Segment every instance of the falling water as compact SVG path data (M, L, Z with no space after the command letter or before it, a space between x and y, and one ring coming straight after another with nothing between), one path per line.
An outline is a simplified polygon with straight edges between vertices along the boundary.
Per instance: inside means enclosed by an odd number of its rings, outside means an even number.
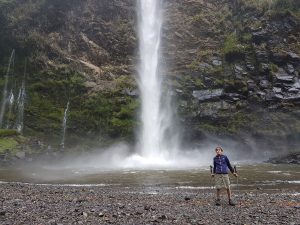
M15 54L15 50L13 50L11 54L7 70L5 77L4 87L3 88L2 99L0 113L0 128L2 128L3 122L3 118L5 113L7 101L7 90L9 78L11 66L14 61Z
M18 96L17 101L17 115L16 124L16 128L18 131L18 132L22 134L24 125L24 120L23 122L24 114L24 108L26 96L25 82L26 76L26 63L25 65L24 76L21 87L20 87Z
M169 156L170 150L166 144L165 130L171 125L171 115L168 110L169 102L162 98L163 93L162 88L162 79L159 66L162 19L162 0L138 0L139 12L139 42L140 56L139 77L138 81L141 94L142 105L141 108L141 119L142 125L140 134L139 147L141 156L152 160L161 159L165 159Z
M65 136L66 132L67 120L67 116L69 108L69 100L66 107L66 108L64 112L64 116L62 126L62 136L61 145L61 149L64 149L65 147Z
M10 127L10 120L12 112L12 110L14 103L15 98L14 95L12 88L10 92L10 93L6 101L8 103L9 107L7 119L7 123L6 128L9 129Z

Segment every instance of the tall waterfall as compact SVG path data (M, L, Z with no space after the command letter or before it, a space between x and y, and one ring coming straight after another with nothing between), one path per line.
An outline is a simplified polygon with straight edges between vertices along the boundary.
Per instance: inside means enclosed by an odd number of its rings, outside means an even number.
M139 41L140 59L138 83L141 95L141 99L142 103L141 108L141 128L139 140L139 147L141 156L146 158L155 159L167 159L170 152L169 146L166 143L166 132L170 127L172 122L169 108L170 103L162 89L162 77L160 73L160 64L159 66L160 56L161 30L162 26L162 0L138 0L139 13L138 17L139 21Z
M15 50L13 50L10 57L8 66L7 71L5 77L4 86L3 88L2 99L0 113L0 128L4 127L3 126L3 120L6 109L6 105L8 100L8 90L7 92L9 78L11 66L14 62L15 52ZM11 100L10 98L9 100Z

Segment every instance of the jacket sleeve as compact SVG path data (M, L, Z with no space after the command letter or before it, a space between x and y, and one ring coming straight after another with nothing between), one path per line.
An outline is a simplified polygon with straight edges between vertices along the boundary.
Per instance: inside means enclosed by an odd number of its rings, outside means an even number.
M230 162L227 156L225 157L227 158L225 158L227 166L231 172L232 173L234 173L234 171L233 167L232 167Z
M216 165L215 158L213 158L213 172L215 175L216 171Z

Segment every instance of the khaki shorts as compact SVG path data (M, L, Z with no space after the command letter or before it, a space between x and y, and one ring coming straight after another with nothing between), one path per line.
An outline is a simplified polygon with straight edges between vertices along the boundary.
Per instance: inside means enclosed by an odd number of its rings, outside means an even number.
M215 181L215 185L217 189L225 188L228 189L230 188L230 184L229 175L227 174L215 174L215 178L214 176Z

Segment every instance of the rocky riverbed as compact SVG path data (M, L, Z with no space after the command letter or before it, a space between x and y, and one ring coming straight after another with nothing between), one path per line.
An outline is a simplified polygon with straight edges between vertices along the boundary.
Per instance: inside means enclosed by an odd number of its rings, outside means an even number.
M44 224L54 225L71 224L291 224L299 224L300 212L300 193L292 190L278 190L274 191L258 190L235 192L235 199L238 204L234 207L228 205L224 195L221 206L214 206L214 190L204 189L182 189L154 186L123 187L117 186L76 186L40 185L13 183L0 183L1 198L0 224L7 225L29 224L33 225Z

